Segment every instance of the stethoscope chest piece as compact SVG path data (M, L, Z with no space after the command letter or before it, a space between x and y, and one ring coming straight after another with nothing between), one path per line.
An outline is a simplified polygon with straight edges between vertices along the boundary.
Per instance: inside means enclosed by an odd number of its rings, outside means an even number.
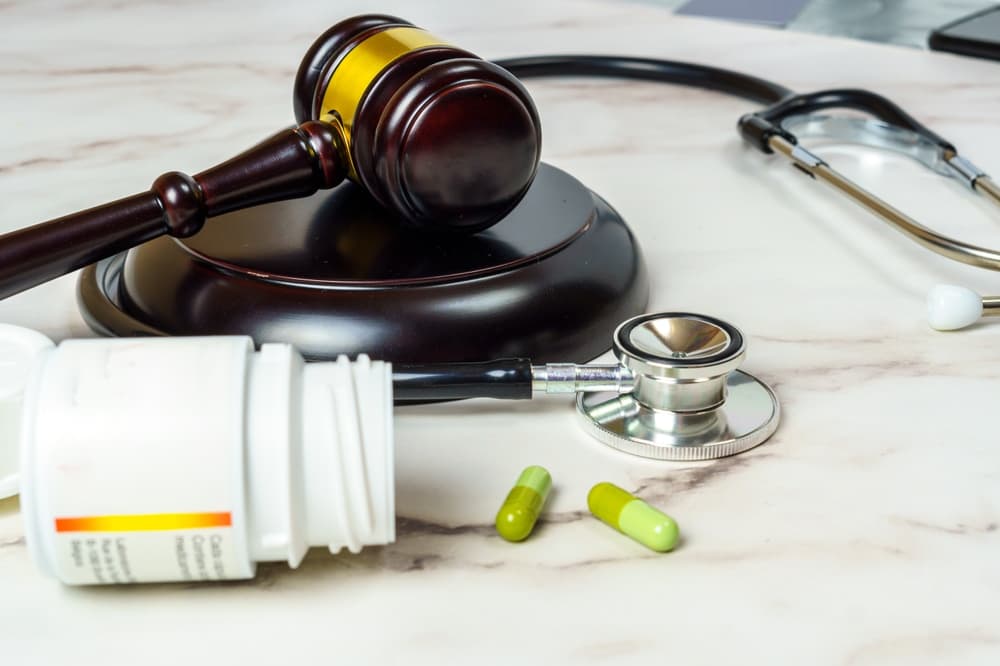
M608 392L578 394L577 408L586 429L599 440L613 448L639 456L663 460L684 461L713 459L740 453L763 443L777 428L780 412L776 396L768 386L748 373L737 370L746 353L744 336L733 325L711 317L685 313L661 313L639 316L622 323L614 333L614 350L620 362L634 374L633 392L624 395Z

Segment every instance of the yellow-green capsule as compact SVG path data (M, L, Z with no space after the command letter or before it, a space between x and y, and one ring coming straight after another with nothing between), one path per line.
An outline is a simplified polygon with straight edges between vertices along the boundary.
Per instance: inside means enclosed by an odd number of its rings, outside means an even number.
M679 530L675 520L619 487L604 481L594 486L588 494L588 506L592 514L615 529L657 552L668 552L676 546L679 536Z
M501 537L512 542L522 541L530 535L551 487L551 476L547 470L539 466L529 466L523 470L515 485L508 494L495 519L496 530Z

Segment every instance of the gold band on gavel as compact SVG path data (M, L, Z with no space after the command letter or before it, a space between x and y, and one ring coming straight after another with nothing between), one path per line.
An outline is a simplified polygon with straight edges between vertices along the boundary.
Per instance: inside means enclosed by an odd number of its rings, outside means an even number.
M357 44L348 52L337 66L324 92L320 112L320 118L331 115L337 118L342 126L348 154L351 155L351 133L358 107L372 82L394 61L412 51L428 47L449 46L446 42L417 27L393 27L375 33ZM356 175L353 163L348 167L352 176Z

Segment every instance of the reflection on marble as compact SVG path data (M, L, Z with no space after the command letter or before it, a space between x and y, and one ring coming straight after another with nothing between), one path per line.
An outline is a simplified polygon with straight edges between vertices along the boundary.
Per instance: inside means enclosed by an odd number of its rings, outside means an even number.
M10 664L239 662L544 663L989 664L1000 659L1000 449L992 422L1000 373L1000 326L985 323L959 335L934 333L922 321L924 293L935 282L958 282L987 292L1000 290L994 275L950 263L914 246L864 212L796 172L741 145L733 125L753 105L704 91L611 81L549 80L529 82L543 118L546 159L586 182L619 209L642 242L652 279L652 309L704 312L733 322L749 335L747 369L777 389L785 420L771 441L740 456L707 463L663 463L626 456L599 445L578 428L570 401L551 397L520 404L479 401L397 410L399 541L357 556L313 553L298 571L267 564L254 581L212 585L69 589L40 576L27 555L15 499L0 502L0 659ZM298 59L312 38L336 18L377 8L364 2L244 3L172 0L149 4L78 0L70 3L0 3L0 175L1 229L8 230L145 188L164 169L197 171L291 121L290 84ZM735 66L801 90L848 85L876 88L948 137L982 167L1000 173L1000 67L948 55L675 16L654 7L618 2L391 2L376 9L403 15L476 52L495 57L534 52L619 52ZM821 151L838 168L940 230L998 246L1000 215L985 202L903 158L835 145ZM617 482L676 517L684 540L673 554L654 555L586 515L585 493L597 481ZM547 466L556 484L541 525L529 541L512 546L493 534L489 523L515 475L528 463ZM66 278L0 303L0 321L32 326L56 338L89 334L75 308L73 278Z

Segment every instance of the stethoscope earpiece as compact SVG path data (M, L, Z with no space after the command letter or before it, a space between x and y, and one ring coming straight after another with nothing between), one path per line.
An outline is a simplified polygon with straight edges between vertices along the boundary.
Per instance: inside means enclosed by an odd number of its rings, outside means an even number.
M933 287L928 294L927 305L928 324L937 331L951 331L965 328L977 322L983 317L1000 315L1000 297L984 297L972 290L962 286L941 284Z
M982 317L983 311L982 299L979 294L972 290L961 286L940 284L932 288L928 294L927 303L927 313L928 323L933 329L941 331L949 331L962 329L976 322Z

